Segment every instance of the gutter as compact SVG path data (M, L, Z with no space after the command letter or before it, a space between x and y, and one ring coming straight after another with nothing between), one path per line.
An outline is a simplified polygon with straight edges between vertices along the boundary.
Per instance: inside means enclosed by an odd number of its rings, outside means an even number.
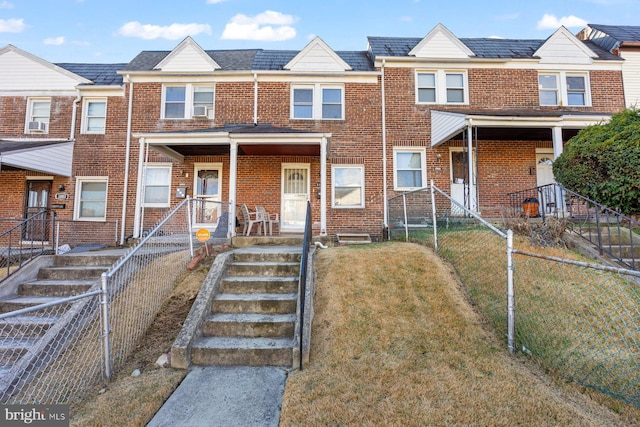
M72 104L73 105L72 110L71 127L69 141L73 141L75 137L75 132L77 116L77 110L78 104L81 100L82 98L80 94L80 90L76 89L77 93L77 97L74 100Z

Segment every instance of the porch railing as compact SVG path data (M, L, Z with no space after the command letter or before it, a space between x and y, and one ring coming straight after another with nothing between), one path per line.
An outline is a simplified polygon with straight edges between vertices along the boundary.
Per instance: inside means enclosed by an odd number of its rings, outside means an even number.
M303 345L304 341L303 336L305 312L305 304L307 284L307 269L309 250L312 238L312 217L310 203L308 200L307 202L302 255L300 267L299 286L300 291L299 295L300 303L300 347L299 356L300 370L303 370Z
M53 253L55 222L55 212L44 209L24 220L6 219L1 219L0 223L8 226L6 230L0 232L0 281L17 271L28 262L40 255ZM15 225L10 225L14 221L20 221Z
M640 222L630 217L620 213L606 206L565 188L559 184L551 184L509 194L512 212L524 216L545 218L550 215L567 218L567 228L583 239L594 245L600 255L605 255L631 269L640 270Z

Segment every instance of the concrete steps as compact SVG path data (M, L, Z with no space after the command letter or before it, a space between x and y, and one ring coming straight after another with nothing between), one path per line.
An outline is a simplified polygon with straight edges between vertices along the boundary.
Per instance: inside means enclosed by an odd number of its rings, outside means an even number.
M63 298L80 294L87 291L100 280L100 276L114 263L119 260L120 255L75 254L71 255L54 256L51 265L44 266L29 276L37 278L17 284L15 292L0 299L0 313L7 313L35 306L46 303L55 302ZM8 317L0 320L0 379L10 371L11 366L23 357L31 347L35 345L57 322L61 320L73 303L68 303L26 314Z
M191 363L198 365L249 366L292 366L293 349L298 297L297 293L301 251L298 247L271 247L240 248L233 255L233 259L227 266L220 284L219 292L211 300L211 311L207 316L202 328L202 336L195 341L191 350Z

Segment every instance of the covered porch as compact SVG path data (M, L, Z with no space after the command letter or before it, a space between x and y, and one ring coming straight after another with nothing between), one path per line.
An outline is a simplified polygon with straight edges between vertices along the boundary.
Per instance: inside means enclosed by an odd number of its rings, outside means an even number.
M138 176L142 178L137 181L134 227L134 236L140 236L148 203L145 203L145 179L147 172L158 158L168 158L173 162L172 174L176 181L171 184L171 200L188 196L218 203L225 203L232 214L224 216L214 212L211 216L217 220L227 221L228 238L236 236L236 216L242 219L241 212L236 210L244 203L253 211L258 205L265 206L269 212L279 217L278 232L291 233L302 233L304 225L304 210L307 200L311 200L319 226L318 234L326 234L327 178L327 155L331 138L329 133L305 131L278 126L249 124L245 125L229 125L219 128L180 131L133 134L140 141L139 151Z
M481 110L431 111L431 146L435 149L449 146L450 155L450 174L449 181L451 196L458 202L470 210L492 216L499 214L500 208L509 204L507 193L533 187L555 183L551 164L563 151L565 143L582 129L609 120L612 114L591 112L551 110Z

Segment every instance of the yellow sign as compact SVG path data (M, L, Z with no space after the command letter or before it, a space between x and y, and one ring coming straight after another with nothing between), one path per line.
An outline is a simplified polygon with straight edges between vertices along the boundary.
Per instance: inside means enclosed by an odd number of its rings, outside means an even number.
M210 234L209 230L203 228L196 231L196 237L199 241L203 242L205 242L210 239Z

